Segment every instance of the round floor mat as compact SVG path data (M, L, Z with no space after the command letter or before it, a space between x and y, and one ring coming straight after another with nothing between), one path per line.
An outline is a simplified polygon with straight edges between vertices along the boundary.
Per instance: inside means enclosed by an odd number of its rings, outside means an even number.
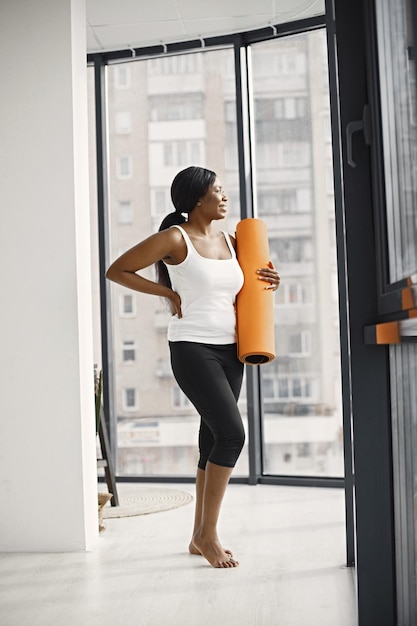
M119 506L114 507L107 504L102 511L104 519L125 517L148 514L170 510L188 504L193 500L193 496L188 493L174 489L162 488L143 487L139 489L134 493L119 494Z

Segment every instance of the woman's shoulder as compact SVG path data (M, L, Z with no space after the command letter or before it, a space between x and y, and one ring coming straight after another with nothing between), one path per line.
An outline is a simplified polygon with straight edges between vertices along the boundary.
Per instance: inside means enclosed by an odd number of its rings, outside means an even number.
M178 263L183 261L187 254L187 246L181 229L175 226L172 226L155 234L160 240L163 244L165 250L170 251L165 255L163 256L164 260L174 260Z
M172 226L157 233L158 237L163 237L167 240L176 243L183 241L182 228L176 225Z

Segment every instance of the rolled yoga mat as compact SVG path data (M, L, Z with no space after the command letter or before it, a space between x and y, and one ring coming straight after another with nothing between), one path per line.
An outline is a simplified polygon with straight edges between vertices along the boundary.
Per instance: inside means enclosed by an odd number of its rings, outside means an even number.
M264 288L269 284L258 279L257 269L267 267L270 259L267 229L265 222L256 218L249 218L238 222L236 229L237 257L244 275L244 284L236 299L238 357L241 362L253 365L263 364L272 361L275 357L274 316L274 290Z

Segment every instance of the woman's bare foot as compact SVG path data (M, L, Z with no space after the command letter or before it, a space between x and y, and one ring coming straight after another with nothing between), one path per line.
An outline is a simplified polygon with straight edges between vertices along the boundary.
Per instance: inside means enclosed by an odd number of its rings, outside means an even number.
M193 540L194 549L198 552L191 552L194 554L200 554L205 557L208 562L215 568L230 568L237 567L240 563L233 559L229 551L224 550L221 546L217 538L205 539L200 536L196 536Z
M193 540L192 540L189 545L189 553L195 555L202 555L202 554L195 545ZM227 554L231 557L233 557L233 553L228 549L224 549L224 552Z

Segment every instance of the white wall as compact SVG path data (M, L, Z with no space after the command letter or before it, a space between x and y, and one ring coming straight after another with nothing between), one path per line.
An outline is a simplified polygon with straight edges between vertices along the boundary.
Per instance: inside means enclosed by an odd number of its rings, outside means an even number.
M91 549L97 539L97 483L95 449L89 234L85 15L85 0L1 0L0 7L0 256L1 278L0 333L0 551L67 551Z

